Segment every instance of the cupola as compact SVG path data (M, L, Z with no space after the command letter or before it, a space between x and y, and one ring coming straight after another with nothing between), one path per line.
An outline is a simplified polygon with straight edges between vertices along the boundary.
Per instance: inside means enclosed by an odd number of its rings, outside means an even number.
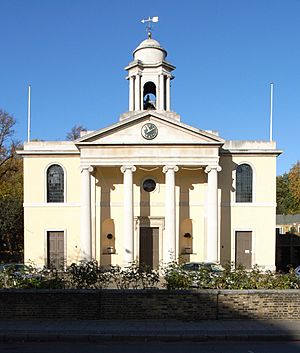
M156 39L152 39L150 35L149 38L141 42L133 52L133 61L124 69L128 71L127 79L129 80L129 111L157 110L162 111L170 111L170 81L174 78L171 72L176 68L165 60L167 56L167 52Z

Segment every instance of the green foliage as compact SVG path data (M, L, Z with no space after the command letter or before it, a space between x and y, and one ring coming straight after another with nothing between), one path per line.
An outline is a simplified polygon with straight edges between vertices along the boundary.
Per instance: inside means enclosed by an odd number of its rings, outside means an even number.
M300 213L300 163L299 161L290 169L289 173L285 173L281 176L277 176L276 183L277 192L276 190L277 211L276 209L277 214L291 214Z
M95 261L69 265L65 271L58 271L54 269L46 269L38 270L33 266L29 266L29 270L23 273L15 273L8 271L0 272L0 288L45 289L99 289L103 288L132 289L138 289L157 288L159 281L159 271L141 268L135 262L125 269L118 266L113 266L109 268L103 268ZM226 265L224 271L215 273L206 268L202 268L198 271L184 271L181 264L173 262L162 270L164 276L165 286L168 290L184 290L193 288L204 289L228 289L232 290L251 289L300 289L300 279L296 277L292 268L288 274L282 274L269 271L263 273L257 266L250 270L245 270L242 266L235 267L230 263Z
M194 278L193 273L188 271L186 271L182 268L182 264L180 264L175 261L171 263L164 269L164 273L165 285L167 289L188 289L192 286Z
M289 178L287 173L286 173L281 176L277 176L276 183L277 192L276 190L277 206L277 211L276 209L277 214L292 214L295 209L295 201L292 193L289 187Z
M215 273L210 271L206 268L202 268L198 271L184 271L181 265L174 263L166 268L165 273L166 289L187 289L191 288L206 289L227 289L231 290L256 289L300 289L300 279L296 277L292 269L289 274L283 274L275 273L271 271L262 272L257 266L250 270L247 270L240 266L235 267L230 263L224 266L225 270L222 272Z
M21 199L14 197L9 196L0 198L0 231L1 235L0 242L0 248L4 251L11 253L18 252L22 253L23 249L23 204Z
M293 196L295 203L295 208L294 213L296 213L300 212L300 161L296 161L298 162L295 164L294 164L289 173L289 187Z
M74 263L67 267L66 272L66 278L69 283L69 286L73 288L80 288L78 289L88 288L92 289L101 288L105 287L105 284L109 281L109 277L110 277L108 272L104 272L98 265L97 261L91 261L87 262L83 260L79 265Z
M6 112L0 109L0 256L3 261L22 261L23 255L23 180L23 168L22 159L16 154L16 150L19 146L18 142L12 140L14 132L13 127L15 123L15 119Z
M158 271L143 267L139 267L134 261L129 267L123 268L119 266L112 266L110 270L111 278L111 284L119 289L127 289L131 288L136 289L142 288L143 289L155 287L159 281L159 275Z

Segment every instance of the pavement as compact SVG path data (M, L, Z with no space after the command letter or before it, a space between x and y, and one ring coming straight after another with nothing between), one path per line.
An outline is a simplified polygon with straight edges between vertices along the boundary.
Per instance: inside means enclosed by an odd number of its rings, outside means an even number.
M4 342L15 341L73 341L83 342L92 341L194 341L220 341L229 340L242 341L296 341L300 340L300 320L235 320L217 321L219 320L195 321L159 320L78 320L74 321L58 320L0 320L0 341Z

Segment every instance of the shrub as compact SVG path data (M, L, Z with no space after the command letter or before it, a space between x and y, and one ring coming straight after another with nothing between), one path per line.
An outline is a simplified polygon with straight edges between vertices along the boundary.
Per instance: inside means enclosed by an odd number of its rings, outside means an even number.
M119 266L112 266L110 271L111 277L111 283L119 289L130 289L128 288L137 289L141 288L143 289L156 286L159 281L159 275L158 271L138 265L135 261L130 266L123 268Z
M109 286L120 289L141 289L152 288L158 285L159 281L159 274L162 273L165 281L164 286L168 289L188 289L192 288L207 289L300 289L300 279L296 277L295 273L292 268L288 274L282 274L269 271L263 273L256 265L252 270L247 270L240 266L235 267L231 262L224 266L224 271L215 273L204 267L197 271L188 271L184 270L181 264L175 261L164 267L160 272L146 267L140 266L135 262L125 268L118 266L112 266L108 268L104 268L98 265L97 261L90 261L77 264L73 263L63 271L59 271L55 269L45 269L38 271L33 265L29 266L29 272L24 273L12 273L9 271L0 272L0 288L18 288L57 289L71 288L86 289L92 289L105 288Z
M192 272L185 271L182 267L182 265L177 263L178 262L172 262L164 268L164 273L165 285L167 289L190 289L193 283L194 276Z
M98 266L97 261L82 261L78 264L72 263L66 270L66 276L65 281L68 282L68 287L81 289L85 288L89 288L93 289L98 288L102 288L108 285L110 278L109 272L104 271L104 269Z
M184 271L178 263L174 262L166 268L164 278L165 276L166 286L169 289L186 289L190 288L207 289L234 289L238 290L247 289L300 289L300 279L296 277L295 273L292 269L289 274L281 274L269 271L263 272L255 265L251 270L247 270L241 266L234 267L233 263L229 263L224 266L225 270L222 272L215 273L210 271L204 267L197 271Z

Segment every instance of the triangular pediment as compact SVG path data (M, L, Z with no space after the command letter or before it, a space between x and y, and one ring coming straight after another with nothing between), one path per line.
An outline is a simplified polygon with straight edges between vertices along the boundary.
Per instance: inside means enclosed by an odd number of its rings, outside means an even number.
M94 131L83 136L75 141L75 145L133 145L150 145L169 144L173 145L188 144L222 145L225 141L217 135L195 128L169 117L163 113L155 111L147 111L137 114L115 124L99 130ZM147 139L143 137L142 130L145 124L150 123L155 125L157 129L157 136L152 139Z

